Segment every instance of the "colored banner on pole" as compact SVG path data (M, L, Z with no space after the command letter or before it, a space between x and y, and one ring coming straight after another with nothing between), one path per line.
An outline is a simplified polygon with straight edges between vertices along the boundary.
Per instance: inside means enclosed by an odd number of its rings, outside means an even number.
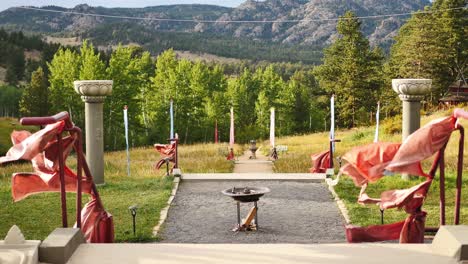
M230 139L229 143L231 148L235 147L234 146L235 141L234 134L234 111L233 107L231 107L230 112Z
M125 105L123 111L124 119L125 137L126 145L127 163L127 175L130 176L130 161L129 148L128 129L128 109L127 105Z
M379 130L380 114L380 101L379 101L377 106L376 119L376 128L375 133L374 142L378 142L379 140Z
M214 136L215 138L214 141L216 145L218 142L218 127L217 120L215 120L215 134Z
M173 100L171 97L170 104L170 139L174 139L174 122L173 105Z
M334 143L335 137L335 104L334 95L332 95L330 103L331 115L331 119L330 136L330 141L332 141L332 152L336 151L335 150L335 141Z
M270 119L270 144L272 148L275 148L275 109L273 106L270 110L271 114Z

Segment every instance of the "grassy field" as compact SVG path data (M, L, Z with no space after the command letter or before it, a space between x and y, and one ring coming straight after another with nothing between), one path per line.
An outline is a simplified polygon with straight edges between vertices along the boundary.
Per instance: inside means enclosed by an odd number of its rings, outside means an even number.
M35 127L30 127L32 126L24 127L26 126L21 126L16 118L0 118L0 155L2 155L6 153L7 152L11 145L10 134L12 130L24 130L35 131L38 129Z
M126 151L106 153L105 175L106 185L98 187L106 209L114 215L116 241L121 242L153 241L159 239L152 237L152 228L158 223L160 209L165 207L172 187L172 178L164 176L165 170L156 171L153 167L160 155L152 147L132 149L130 154L131 162L131 177L126 175ZM22 201L13 204L10 188L10 180L12 172L31 171L30 163L24 163L0 167L0 235L5 234L12 224L17 224L24 232L27 239L43 239L56 227L61 226L59 195L55 193L40 194L29 197ZM328 148L328 133L317 133L308 135L279 138L277 144L288 145L288 152L280 154L280 158L275 164L275 172L308 172L311 165L310 154L319 152ZM183 172L232 172L234 166L233 162L226 161L227 145L200 144L194 145L180 146L180 166ZM347 206L353 224L361 225L378 224L380 220L380 213L376 206L362 206L356 203L359 190L350 179L344 178L335 189ZM336 145L337 157L354 147L372 142L374 127L363 127L356 129L338 131L336 137L343 141ZM455 159L457 151L458 134L455 133L449 143L446 154L447 180L447 199L448 203L447 218L449 224L453 218L452 210L455 192ZM385 190L406 188L417 184L421 179L405 181L396 176L384 178L376 184L371 184L368 189L368 194L375 197ZM438 225L438 183L434 181L423 209L429 212L427 221L428 225ZM401 142L401 134L384 133L393 130L391 123L382 125L380 141ZM463 181L462 223L468 224L468 180L466 177ZM405 219L406 213L396 210L388 210L385 214L385 223ZM138 204L137 225L137 235L133 236L131 217L127 207ZM10 133L14 120L3 120L0 124L0 139L4 141L5 135ZM68 194L69 220L73 225L74 194ZM450 112L441 112L422 118L422 125L434 119L448 114ZM464 172L468 171L468 150L465 144L465 159ZM240 155L246 146L235 146L236 155ZM428 161L423 164L427 168L433 161ZM468 127L468 121L461 121L462 125ZM74 167L73 161L69 166ZM266 150L266 144L262 147Z
M275 162L275 172L308 172L311 165L310 155L328 149L328 133L317 133L308 135L279 138L277 144L288 146L288 152L280 155L279 160ZM349 211L352 223L358 225L380 224L380 212L376 206L363 206L356 203L360 191L349 178L343 178L335 188L340 197L345 203ZM447 214L447 223L451 223L453 218L453 207L455 192L455 180L456 158L458 151L459 132L455 132L449 142L446 153L446 183L448 190L446 194L448 203ZM363 127L358 129L346 130L339 130L336 134L336 138L343 141L336 144L336 156L341 156L352 148L372 142L374 134L375 127ZM379 197L382 191L392 189L403 189L417 184L422 179L414 179L410 181L401 180L399 176L384 178L377 183L369 185L368 194L372 197ZM439 207L439 189L438 182L434 181L423 209L428 212L427 224L433 226L438 224ZM461 220L464 224L468 224L468 179L466 175L468 168L468 147L465 142L464 159L464 172L462 200L462 211ZM380 130L380 141L401 142L401 134L389 134L383 132L389 129L390 124L384 124ZM401 220L405 218L406 213L393 209L385 212L385 222ZM452 111L443 111L422 118L422 125L436 118L448 115ZM426 172L432 162L432 158L424 162ZM460 123L468 129L468 122L464 120ZM335 160L335 170L339 167Z
M152 147L132 149L130 153L131 163L131 177L127 176L125 151L105 153L105 176L106 184L98 187L106 209L113 215L115 226L115 237L117 242L143 242L154 241L159 238L152 237L152 228L158 223L160 210L166 206L172 187L172 177L165 177L165 170L156 171L153 166L160 156ZM58 193L44 193L31 196L21 201L14 203L11 196L10 183L11 173L32 170L30 163L20 163L0 167L0 235L4 235L13 224L18 225L23 231L27 239L43 239L55 228L61 226L60 207L60 198ZM184 172L231 172L234 166L232 162L225 160L226 145L203 144L202 145L180 146L180 166ZM75 194L67 194L69 226L74 224ZM137 235L133 236L132 225L132 220L128 207L132 205L138 205L137 222ZM69 166L75 168L73 157L69 157ZM241 152L243 147L236 147L236 152ZM89 199L84 197L84 203Z

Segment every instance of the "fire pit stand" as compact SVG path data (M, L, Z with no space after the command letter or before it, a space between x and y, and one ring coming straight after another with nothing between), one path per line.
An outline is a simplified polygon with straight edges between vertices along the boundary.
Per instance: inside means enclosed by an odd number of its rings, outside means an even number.
M270 189L265 187L252 187L238 188L234 187L221 191L224 195L232 197L236 201L237 205L237 224L233 231L247 231L258 230L259 227L258 222L258 206L257 202L261 196L262 196L266 193L270 192ZM251 201L254 205L250 210L247 216L242 223L240 213L240 204L243 203L251 203ZM254 219L254 224L251 223Z

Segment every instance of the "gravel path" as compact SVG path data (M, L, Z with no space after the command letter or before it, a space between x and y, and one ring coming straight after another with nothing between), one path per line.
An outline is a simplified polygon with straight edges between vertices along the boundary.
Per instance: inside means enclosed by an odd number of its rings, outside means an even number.
M258 151L257 151L256 155L257 159L248 159L251 155L251 151L245 151L243 155L238 157L233 172L236 173L273 173L273 162L269 161L267 157Z
M161 234L163 243L322 243L345 242L344 227L344 222L335 203L326 187L322 184L318 183L290 182L286 181L242 181L236 182L202 181L200 182L182 182L162 230ZM234 187L261 186L270 187L271 191L259 200L259 231L249 232L232 232L231 230L237 222L236 209L236 204L232 199L221 194L221 190ZM245 217L252 204L241 204L241 216Z

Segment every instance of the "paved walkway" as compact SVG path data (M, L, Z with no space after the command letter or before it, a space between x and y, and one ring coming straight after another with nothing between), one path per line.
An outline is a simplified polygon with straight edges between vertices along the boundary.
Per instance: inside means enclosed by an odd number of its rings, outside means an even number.
M235 162L234 173L194 174L187 174L183 175L177 194L168 213L168 217L160 233L163 243L328 243L345 241L344 221L331 194L323 183L326 175L318 174L287 174L273 173L273 163L265 156L258 152L256 160L249 159L250 154L249 150ZM262 197L258 203L258 212L259 230L254 232L231 232L237 222L236 202L231 198L223 195L220 191L234 187L256 187L260 186L270 188L271 192ZM241 216L245 217L253 204L241 204Z
M162 243L328 243L345 241L344 221L331 195L325 186L321 183L286 181L182 181L174 201L170 209L163 229L160 234L163 238ZM270 188L271 192L262 197L258 203L259 211L259 232L231 232L237 221L236 203L229 197L225 196L220 192L224 189L232 188L234 186L240 187L249 186L262 186ZM241 216L245 217L252 204L241 204Z
M256 152L257 159L248 159L251 155L251 151L247 150L249 151L244 152L244 155L238 157L236 161L233 173L273 173L273 165L272 161L268 160L268 158L258 151Z

